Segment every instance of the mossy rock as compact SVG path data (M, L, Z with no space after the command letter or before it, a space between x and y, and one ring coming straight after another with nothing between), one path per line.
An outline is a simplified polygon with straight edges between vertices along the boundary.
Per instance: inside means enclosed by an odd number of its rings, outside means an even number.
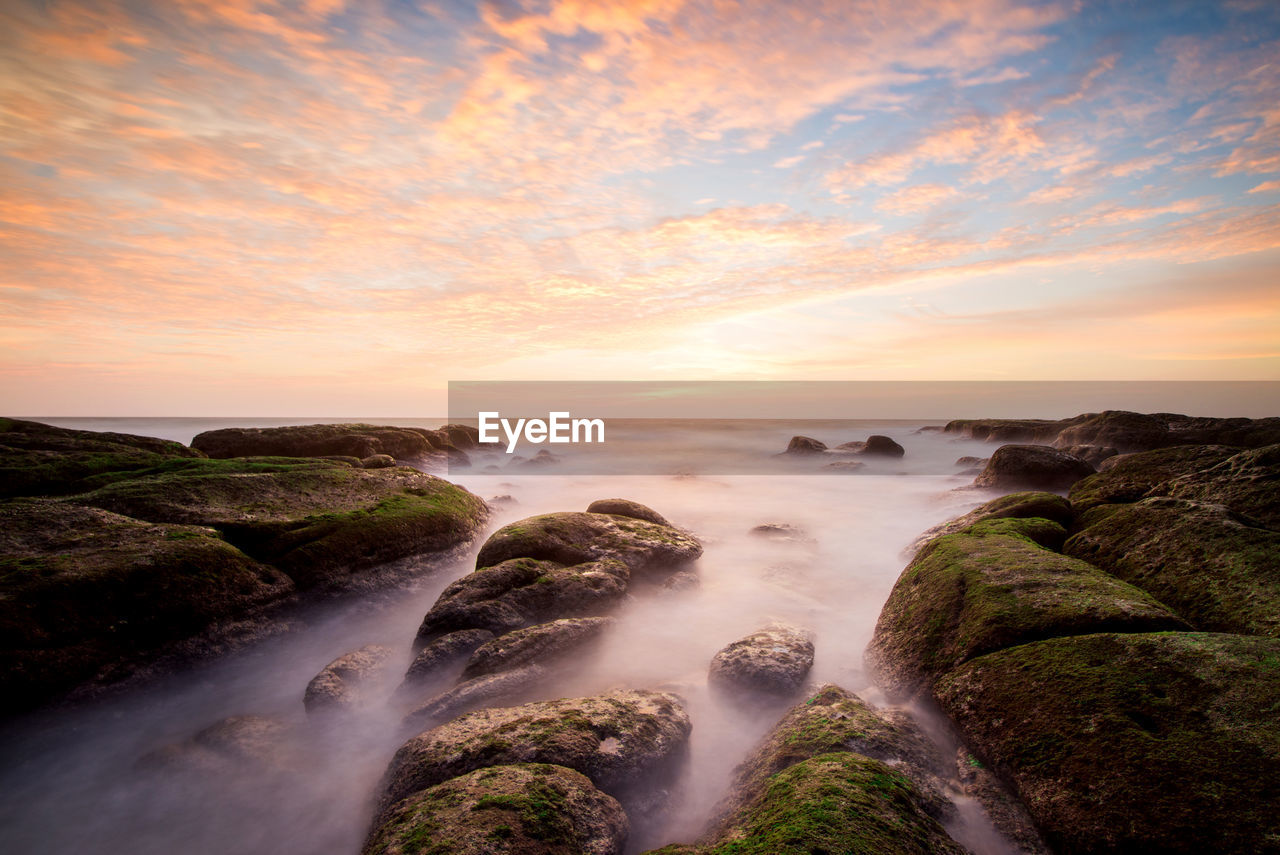
M613 557L624 563L633 573L646 572L670 573L701 556L702 546L692 535L673 527L633 518L608 514L580 512L562 512L531 517L502 527L491 536L481 549L477 559L477 567L492 566L514 558L530 558L571 565Z
M66 429L29 421L0 418L0 497L58 495L77 493L89 488L84 483L85 479L110 473L129 473L155 466L175 458L201 458L203 453L176 442L154 438L115 433Z
M302 588L341 581L358 571L412 555L452 549L472 539L487 519L487 506L475 495L442 479L402 467L372 470L354 469L335 462L244 458L225 460L185 461L159 472L109 484L79 497L75 501L148 521L212 526L249 555L280 567Z
M126 675L137 659L199 633L220 621L238 619L289 594L294 585L275 568L259 563L226 542L215 530L198 526L148 523L93 508L50 499L21 499L0 503L0 661L3 665L3 704L11 709L32 706L95 676L108 681Z
M921 794L905 775L882 762L852 752L822 754L796 764L773 776L763 792L734 815L721 838L699 850L702 855L811 855L815 853L863 853L875 855L962 855L966 851L952 840L940 824L923 808Z
M1077 482L1068 493L1071 503L1078 514L1103 504L1135 502L1147 496L1152 489L1174 478L1211 467L1238 453L1239 449L1222 446L1188 446L1184 445L1124 455L1119 457L1106 469Z
M1161 485L1156 492L1171 497L1223 505L1231 510L1273 530L1280 531L1280 445L1271 445L1238 453L1214 465L1175 478Z
M385 775L380 805L384 810L407 796L478 768L514 763L537 762L566 766L587 775L600 789L621 798L652 777L670 771L683 754L692 725L675 695L643 691L618 691L599 696L536 702L515 707L483 709L459 717L411 739L398 750Z
M656 511L649 507L633 500L618 498L595 500L586 508L587 512L608 514L642 520L656 524L670 527L671 523Z
M1146 631L1187 628L1187 623L1147 593L1082 561L1044 549L1015 529L1037 526L1036 519L986 520L965 531L932 540L901 574L880 614L867 656L886 690L897 696L910 696L962 662L991 651L1049 637L1107 631Z
M584 775L570 769L550 764L518 764L478 770L452 779L415 794L396 805L366 843L362 855L617 855L622 851L630 828L626 814L616 800L596 789Z
M599 616L613 609L627 593L630 577L629 569L615 558L588 562L566 567L551 561L518 558L480 569L447 586L425 616L416 636L415 645L421 647L444 635L467 629L485 629L496 635L558 618Z
M484 643L473 652L462 673L464 679L475 677L536 663L545 665L580 651L582 647L596 641L603 632L615 623L609 617L587 617L559 619L512 631Z
M1041 445L1004 445L996 450L973 482L974 486L1002 489L1065 490L1078 481L1096 471L1093 465L1082 459L1059 449Z
M1134 504L1117 506L1104 516L1100 507L1083 520L1089 525L1068 540L1064 548L1068 554L1087 561L1144 590L1177 611L1197 629L1280 637L1280 532L1258 526L1221 506L1170 498L1148 498Z
M420 460L447 446L438 432L425 429L352 423L257 428L227 428L203 432L192 439L192 445L212 458L230 458L260 456L312 457L338 456L362 459L381 454L400 460Z
M394 654L390 648L380 645L367 645L334 659L308 683L303 696L304 705L308 713L350 709L367 703L373 690L384 680L387 667Z
M801 687L814 662L815 648L809 634L788 626L774 625L750 634L726 646L715 654L709 666L708 682L715 689L738 697L762 695L784 698L794 695Z
M1074 515L1071 503L1060 495L1039 491L1023 491L1012 493L993 499L958 517L935 526L916 538L907 553L913 556L929 541L942 535L956 533L984 520L1036 518L1060 524L1065 538L1065 527L1070 526ZM1036 540L1051 548L1061 547L1061 539L1054 545L1045 541L1053 538L1048 537ZM1046 535L1053 530L1046 529Z
M1280 640L1202 633L1092 634L1039 641L976 658L941 678L934 689L936 700L957 725L969 748L1013 786L1056 852L1063 853L1280 853L1280 725Z

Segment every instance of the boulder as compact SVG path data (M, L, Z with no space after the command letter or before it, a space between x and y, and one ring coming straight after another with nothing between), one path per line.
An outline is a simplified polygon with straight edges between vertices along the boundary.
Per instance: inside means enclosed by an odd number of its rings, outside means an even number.
M395 458L386 454L374 454L360 461L362 468L373 469L386 468L396 466L397 462Z
M640 503L625 499L614 498L594 501L585 509L590 513L608 514L642 520L659 525L671 527L672 524L656 511Z
M582 617L602 615L614 608L626 594L630 575L627 566L617 559L606 559L565 566L552 561L542 561L531 558L513 558L492 566L482 567L448 586L425 616L417 634L415 644L421 647L443 635L469 629L484 629L496 635L561 617Z
M1276 531L1280 531L1280 445L1271 445L1241 452L1198 471L1177 476L1155 489L1152 493L1183 499L1222 505L1254 522Z
M735 693L760 693L777 696L786 696L794 693L800 689L814 661L814 646L808 635L790 627L774 626L755 632L723 648L712 659L709 672L709 683L716 688Z
M134 435L66 429L31 421L0 418L0 497L62 495L82 492L107 481L151 468L171 460L204 457L203 453L176 442Z
M30 708L91 679L104 684L128 676L135 666L155 658L175 643L201 634L222 623L247 619L294 592L293 582L277 569L250 558L208 527L145 522L95 508L49 499L22 499L0 503L0 682L0 707L7 711Z
M669 573L700 556L702 552L701 544L691 535L674 527L633 518L601 513L562 512L535 516L504 526L490 536L477 557L477 567L493 566L513 558L529 558L572 565L612 558L621 561L634 573L647 572Z
M902 457L905 453L903 447L890 437L882 435L872 435L865 441L859 441L849 442L836 446L835 451L871 456Z
M1060 450L1078 457L1091 464L1096 468L1105 460L1118 455L1118 451L1115 447L1088 445L1069 445L1067 446L1059 446Z
M484 444L480 443L478 427L460 424L446 424L439 430L447 442L457 449L464 450L479 448L483 445L493 445L492 443Z
M539 685L548 678L550 671L539 663L524 666L468 679L414 707L404 718L405 725L419 729L434 726L463 714L487 707L515 704L529 699Z
M865 469L866 465L863 461L843 460L839 460L825 464L822 468L827 471L838 472L853 472Z
M629 830L628 818L616 800L595 788L587 777L566 767L536 763L503 765L473 771L414 794L394 806L367 841L361 855L405 855L409 853L435 853L457 855L621 855Z
M1090 416L1077 424L1064 428L1054 441L1054 445L1060 448L1083 445L1112 447L1126 452L1152 449L1172 444L1167 421L1159 416L1123 411L1106 411Z
M1197 629L1280 636L1280 532L1263 528L1221 506L1159 496L1128 505L1105 505L1094 509L1082 519L1083 529L1065 542L1065 553L1089 562L1146 591L1181 614Z
M812 537L803 527L789 523L766 523L752 527L748 533L752 536L774 542L783 543L816 543Z
M316 424L311 425L262 428L227 428L203 432L192 439L192 446L212 458L226 458L268 456L309 457L342 456L363 459L376 455L387 455L396 460L415 461L429 457L436 449L431 432L405 428L364 424Z
M799 455L809 455L823 453L827 451L827 447L825 443L807 436L798 435L792 437L784 454Z
M955 533L986 519L1003 519L1040 518L1057 523L1061 527L1071 526L1073 519L1072 504L1061 496L1052 493L1027 491L1011 493L989 501L962 516L934 526L918 537L906 551L907 557L912 557L928 542L941 535ZM1059 549L1065 536L1065 528L1059 528L1063 535L1054 542L1036 541L1049 548Z
M953 420L945 425L944 432L974 439L1005 443L1020 442L1041 443L1054 440L1065 427L1089 417L1084 415L1062 420L1022 419L995 419Z
M385 675L387 663L393 654L388 647L377 645L368 645L334 659L309 682L304 693L304 705L308 713L350 708L367 702L369 690L376 687Z
M956 460L954 465L958 467L979 467L984 465L988 462L989 458L982 458L974 456L962 456Z
M473 652L462 673L463 678L468 679L535 663L545 665L578 651L581 647L594 641L615 622L607 617L559 619L512 631L488 641Z
M1280 838L1280 766L1275 757L1280 740L1280 678L1280 640L1199 633L1104 633L1036 641L976 658L941 678L933 690L938 702L955 723L972 751L1011 783L1055 851L1061 853L1273 853Z
M677 697L671 694L643 691L618 691L599 696L535 702L515 707L478 710L459 717L410 739L397 751L385 775L380 806L384 811L407 796L479 768L514 763L551 763L580 771L607 793L622 798L655 775L670 771L685 750L691 724Z
M225 775L231 773L273 773L287 770L295 760L292 728L278 719L256 715L235 715L219 721L200 731L187 740L165 746L142 756L137 763L139 768L198 775Z
M1042 445L1006 445L997 449L974 482L974 486L1004 489L1028 488L1050 490L1065 490L1079 480L1096 472L1092 465L1071 454Z
M477 648L495 637L493 632L485 629L466 629L453 632L437 637L419 650L408 668L404 680L407 687L436 676L444 676L446 672L455 667L461 667Z
M989 652L1048 637L1110 631L1150 631L1188 628L1184 621L1150 595L1084 562L1044 549L1024 533L1027 529L1052 522L1032 519L986 519L959 533L942 536L925 546L898 579L880 615L866 656L885 690L895 696L911 696L963 662Z
M1073 506L1079 514L1101 504L1135 502L1144 497L1156 487L1174 478L1207 469L1235 455L1238 449L1221 446L1176 446L1157 450L1121 455L1109 459L1106 469L1079 481L1070 488L1069 496Z

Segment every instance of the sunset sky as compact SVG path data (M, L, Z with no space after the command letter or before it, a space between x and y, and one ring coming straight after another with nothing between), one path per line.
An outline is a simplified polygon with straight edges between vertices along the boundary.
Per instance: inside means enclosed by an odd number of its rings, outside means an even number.
M0 15L0 399L13 415L410 415L442 412L445 381L545 379L1280 379L1280 2L1253 2L681 2L391 2L384 0L82 2L4 0Z

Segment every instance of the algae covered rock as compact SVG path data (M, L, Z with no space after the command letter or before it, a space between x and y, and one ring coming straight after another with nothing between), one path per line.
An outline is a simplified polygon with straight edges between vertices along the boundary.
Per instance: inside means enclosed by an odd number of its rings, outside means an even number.
M814 644L808 635L792 627L771 626L749 635L725 647L714 656L710 665L708 678L711 685L722 690L736 693L755 692L778 696L787 696L799 690L812 666L814 659Z
M464 715L408 740L397 752L386 773L381 804L385 809L406 796L478 768L510 763L553 763L585 773L600 789L617 796L644 784L647 778L669 770L685 749L691 726L688 717L675 695L644 691L618 691L599 696L536 702L515 707L484 709Z
M966 660L988 652L1052 636L1117 630L1140 631L1187 628L1187 623L1152 596L1080 560L1049 551L1018 532L1018 528L1057 524L1033 518L982 520L963 532L939 537L925 546L899 577L879 617L867 657L888 692L908 696Z
M462 673L463 678L470 678L535 663L546 664L578 651L583 646L595 641L615 621L606 617L564 618L512 631L486 642L473 652Z
M1097 471L1092 465L1076 456L1047 446L1037 445L1005 445L997 449L974 481L974 486L1007 489L1027 488L1050 490L1065 490L1077 481Z
M671 526L613 514L577 512L562 512L531 517L502 527L489 537L477 557L477 567L492 566L514 558L530 558L570 565L610 558L623 562L633 573L651 571L671 572L702 555L702 546L693 536Z
M149 523L101 510L47 498L0 502L0 665L3 671L3 705L11 710L32 706L95 676L107 681L127 675L132 665L176 642L201 633L218 622L242 618L292 593L294 585L284 574L243 554L211 529L199 526Z
M383 455L399 460L419 460L446 446L435 432L417 428L406 428L353 423L349 424L321 424L262 428L226 428L203 432L192 439L192 446L213 458L255 457L260 456L310 457L342 456L362 459Z
M1198 633L1130 633L1087 635L1038 641L976 658L939 679L933 692L972 750L1010 782L1057 853L1260 853L1280 850L1280 814L1273 809L1280 799L1280 716L1280 641L1275 639Z
M596 789L584 775L570 769L550 764L511 764L476 770L414 794L394 806L361 851L366 855L410 855L414 853L436 853L452 855L617 855L622 852L629 830L627 816L617 801Z
M546 681L550 674L549 668L536 663L469 678L415 706L404 718L404 725L417 728L431 727L460 715L482 708L515 704L528 700L535 694L538 686Z
M1072 486L1069 495L1073 507L1079 514L1104 503L1130 503L1146 497L1152 489L1174 478L1208 468L1235 455L1238 449L1221 446L1175 446L1156 450L1123 455L1113 458L1114 462L1103 471L1083 479Z
M517 558L478 569L448 586L425 616L417 634L415 644L424 645L443 635L467 629L484 629L496 635L560 617L598 616L612 609L626 593L630 576L627 566L615 559L591 561L567 567L551 561Z
M1238 453L1215 464L1177 477L1160 486L1156 492L1171 497L1223 505L1235 512L1274 530L1280 531L1280 445L1271 445Z
M368 645L334 659L310 681L304 692L304 706L309 713L353 707L365 702L369 691L381 681L392 652L389 648L379 645Z
M635 501L619 498L596 500L587 507L587 512L617 515L647 521L658 525L671 526L671 523L655 510Z
M455 666L462 666L476 649L495 637L493 632L483 629L470 629L456 631L437 637L419 650L407 670L405 677L405 684L410 686L442 673Z
M983 520L994 519L1010 519L1039 518L1056 523L1063 527L1071 525L1073 517L1072 503L1057 494L1039 491L1027 491L1011 493L989 501L961 516L934 526L916 538L906 552L909 556L913 555L929 541L941 535L955 533ZM1037 541L1051 548L1061 547L1061 540L1054 544ZM1065 527L1062 535L1065 539Z
M1194 628L1280 637L1280 532L1261 527L1222 506L1156 496L1130 505L1102 506L1084 520L1087 525L1067 541L1064 551L1144 590L1180 613Z

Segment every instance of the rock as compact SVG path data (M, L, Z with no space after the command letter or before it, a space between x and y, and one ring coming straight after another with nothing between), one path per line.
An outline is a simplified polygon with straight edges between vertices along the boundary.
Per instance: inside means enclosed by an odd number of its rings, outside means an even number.
M30 708L90 680L104 684L126 677L136 665L153 660L175 643L205 633L221 623L246 619L290 595L295 586L282 572L249 557L222 539L215 530L200 526L148 523L95 508L49 499L22 499L0 503L0 667L3 674L0 707L7 711Z
M845 460L843 461L835 461L824 465L822 469L838 472L854 472L860 470L865 469L866 465L863 461L855 461Z
M1274 851L1280 835L1280 814L1273 809L1280 794L1280 768L1275 752L1280 740L1280 679L1276 679L1280 640L1195 633L1106 633L1043 640L978 657L939 680L934 693L974 753L1011 783L1055 851L1064 854L1105 852L1248 853Z
M827 451L827 445L818 440L805 436L798 435L792 437L784 454L799 455L809 455L822 453Z
M237 715L222 720L200 731L188 740L166 746L141 757L137 763L140 768L191 774L220 775L236 772L277 772L288 768L293 759L292 731L288 725L276 719L257 715Z
M1060 446L1060 450L1084 460L1096 468L1105 460L1118 455L1118 451L1115 447L1105 446L1081 445Z
M1054 440L1065 427L1086 419L1086 414L1073 419L1055 420L1029 419L997 419L953 420L944 427L944 433L952 433L978 440L1007 443L1023 442L1038 443Z
M362 467L368 469L375 469L392 467L398 465L395 458L386 454L374 454L360 461Z
M1077 481L1095 472L1094 466L1079 458L1047 446L1031 445L1005 445L996 450L983 470L974 481L974 486L1005 489L1024 488L1055 490L1065 490Z
M479 439L479 429L470 425L454 424L446 424L440 430L447 442L457 449L466 450L480 448L484 445L495 445L491 443L482 444Z
M306 457L342 456L363 459L378 455L387 455L395 460L416 461L429 457L436 450L431 433L406 428L361 424L317 424L313 425L266 428L226 428L201 433L192 440L192 446L213 458L257 457L262 456Z
M363 848L362 855L404 855L408 853L438 853L452 855L490 855L501 852L516 855L621 855L629 830L627 816L616 800L595 788L585 776L570 769L548 764L512 764L477 770L418 792L396 805Z
M540 468L561 463L563 458L545 449L541 449L531 459L519 461L513 461L513 465L517 465L522 468Z
M1127 451L1145 450L1171 445L1167 421L1157 416L1124 411L1106 411L1089 417L1079 423L1063 429L1053 443L1059 448L1080 445L1107 446Z
M485 629L466 629L439 636L421 648L408 668L404 680L406 685L411 686L433 676L442 675L450 669L463 664L477 648L496 637L493 632Z
M865 441L858 441L845 443L837 446L835 450L863 455L874 456L903 457L905 453L903 447L890 437L882 435L872 435Z
M483 567L448 586L425 616L417 634L415 645L422 646L443 635L467 629L484 629L496 635L561 617L585 617L605 614L617 605L626 593L629 581L629 571L621 561L613 559L586 562L566 567L551 561L541 561L530 558L514 558L492 566Z
M308 713L353 707L367 701L368 690L378 683L384 675L392 652L387 646L369 645L346 654L332 661L309 682L304 693L304 705Z
M1221 446L1177 446L1157 450L1121 455L1109 459L1106 470L1081 480L1072 486L1069 495L1073 506L1079 514L1101 504L1135 502L1144 497L1155 487L1174 478L1209 468L1237 453L1238 449Z
M530 558L572 565L613 557L626 564L632 573L660 571L667 573L698 558L702 552L701 544L691 535L673 527L632 518L599 513L563 512L530 517L502 527L491 536L481 549L477 559L477 567L493 566L513 558Z
M662 586L664 590L676 593L695 590L701 587L701 579L698 574L690 570L682 570L673 574L664 581Z
M0 497L58 495L82 492L112 480L174 460L204 457L201 452L174 442L154 438L115 433L74 430L23 420L0 418Z
M751 634L725 647L713 657L709 672L709 682L713 687L732 692L759 692L771 695L787 696L799 690L814 661L814 645L806 635L791 627L775 626Z
M1055 550L1060 548L1065 537L1065 526L1071 526L1073 519L1072 504L1061 496L1045 492L1015 492L992 500L959 517L932 527L917 538L904 553L911 558L928 542L939 536L964 530L978 522L989 519L1002 519L1041 518L1059 524L1060 537L1048 541L1036 540L1042 545ZM1045 534L1053 533L1052 529L1045 528Z
M788 523L768 523L755 526L749 530L749 534L756 537L775 542L790 543L815 543L814 539L802 527Z
M618 691L594 697L550 700L506 708L485 709L466 714L410 739L396 753L384 777L381 809L385 810L407 796L482 767L516 763L552 763L582 772L599 788L626 802L627 795L656 775L669 772L685 750L690 730L690 721L675 695L643 691Z
M982 458L974 456L962 456L956 460L954 465L958 467L972 467L985 465L989 460L989 458Z
M487 502L491 505L510 505L519 504L518 500L508 494L502 494L490 498Z
M1026 809L992 771L962 745L956 750L954 784L963 795L981 804L993 826L1013 845L1015 851L1023 855L1053 855Z
M1188 628L1184 621L1148 594L1081 561L1044 549L1024 534L1025 528L1053 522L1033 519L986 519L962 532L937 538L924 547L897 581L881 613L866 657L886 691L895 696L911 696L960 664L985 653L1047 637L1110 631L1139 632Z
M1094 564L1117 577L1139 587L1177 611L1197 629L1236 632L1280 637L1280 532L1258 527L1222 506L1156 496L1130 505L1105 505L1094 509L1082 519L1083 529L1067 541L1064 552Z
M584 645L596 640L605 630L614 624L614 620L606 617L560 619L512 631L485 643L474 652L464 668L462 676L467 679L534 663L546 665L580 649Z
M210 526L219 530L227 540L252 557L279 567L301 588L341 584L359 571L409 556L456 549L474 538L488 518L488 508L477 496L440 478L404 468L365 470L325 461L233 459L179 461L180 468L114 483L78 497L78 502L151 522Z
M1280 445L1272 445L1239 453L1206 468L1176 477L1154 489L1152 493L1201 502L1218 504L1273 530L1280 531Z
M919 791L901 772L879 761L850 752L823 754L791 766L773 777L769 787L732 817L722 837L698 851L704 855L804 855L811 853L875 853L879 855L923 855L963 855L966 851L952 840L938 822L925 811Z
M549 670L537 663L521 667L471 678L415 707L404 718L405 724L414 727L429 727L481 708L516 703L527 699L534 688L545 681L549 675Z
M594 501L585 509L590 513L609 514L642 520L659 525L671 527L672 524L656 511L640 503L625 499L615 498Z

